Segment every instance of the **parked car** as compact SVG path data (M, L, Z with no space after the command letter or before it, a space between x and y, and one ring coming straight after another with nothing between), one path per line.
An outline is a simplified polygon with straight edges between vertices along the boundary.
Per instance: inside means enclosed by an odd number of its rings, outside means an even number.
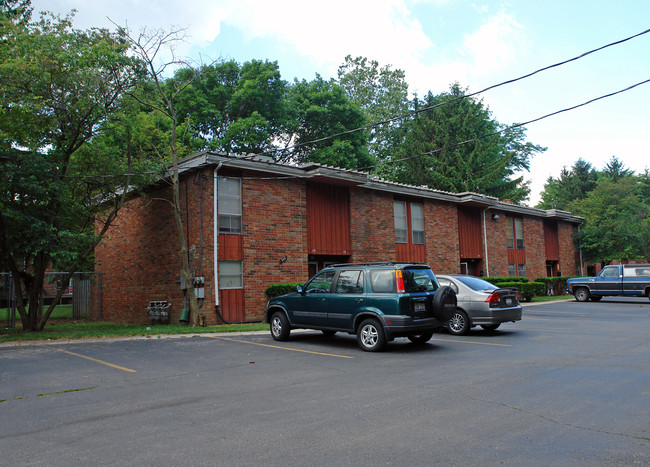
M445 326L451 334L459 335L466 334L470 328L480 325L484 329L488 331L494 331L504 322L514 322L522 319L522 309L519 302L517 290L512 288L500 288L481 278L467 275L437 275L440 286L449 286L457 295L457 309Z
M567 289L568 293L573 294L577 301L583 302L588 300L597 301L606 296L646 296L650 298L650 264L628 264L624 265L609 265L603 268L596 277L592 277L572 278L567 280Z
M356 335L358 344L364 351L377 351L382 349L387 341L392 341L396 337L406 337L414 343L424 343L451 318L456 308L456 295L450 287L440 287L432 270L427 265L411 263L382 262L372 263L341 264L328 267L319 272L304 285L296 287L296 292L271 299L264 312L265 320L269 325L273 339L283 341L289 339L291 329L303 328L320 330L328 336L340 331Z

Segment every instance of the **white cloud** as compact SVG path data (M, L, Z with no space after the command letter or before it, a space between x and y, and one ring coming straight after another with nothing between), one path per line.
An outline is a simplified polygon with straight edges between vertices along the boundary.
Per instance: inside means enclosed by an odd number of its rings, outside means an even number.
M480 27L476 32L466 37L464 43L464 47L461 52L468 55L472 63L476 73L487 74L503 68L515 61L520 44L525 41L522 31L522 27L511 14L502 11Z

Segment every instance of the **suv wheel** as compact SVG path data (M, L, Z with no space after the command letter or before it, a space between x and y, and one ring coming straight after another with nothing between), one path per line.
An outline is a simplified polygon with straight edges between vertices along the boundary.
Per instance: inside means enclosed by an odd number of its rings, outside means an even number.
M450 333L456 335L462 335L467 333L470 327L469 319L466 313L461 310L457 309L449 321L447 326Z
M357 332L357 340L359 345L362 350L372 352L381 350L384 347L386 340L383 329L379 322L375 319L366 319L359 325Z
M283 312L276 312L271 316L270 327L270 331L272 336L274 340L279 341L284 341L288 340L290 333L290 327L287 319Z
M417 345L426 343L430 340L434 332L433 331L429 331L429 332L408 335L407 337L413 344L417 344Z

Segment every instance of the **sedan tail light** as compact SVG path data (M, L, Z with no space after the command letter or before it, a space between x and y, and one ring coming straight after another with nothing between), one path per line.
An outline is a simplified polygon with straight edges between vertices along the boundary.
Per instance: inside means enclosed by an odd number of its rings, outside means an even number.
M498 304L500 300L501 297L499 293L495 292L494 292L490 294L485 301L486 303L493 304Z

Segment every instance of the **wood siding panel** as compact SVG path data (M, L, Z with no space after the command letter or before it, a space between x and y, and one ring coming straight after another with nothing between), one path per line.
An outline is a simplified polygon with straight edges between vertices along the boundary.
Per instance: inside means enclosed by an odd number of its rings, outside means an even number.
M413 262L426 262L426 252L425 245L417 244L417 245L409 243L395 243L396 251L396 261ZM384 260L384 258L378 258L375 260L380 261Z
M225 321L230 322L237 322L245 320L244 295L244 289L221 289L220 292L221 297L220 306L220 312Z
M243 235L225 234L220 234L218 237L218 256L219 260L243 260Z
M458 228L459 242L460 258L465 259L479 259L483 258L481 212L477 209L466 209L458 209Z
M348 188L314 183L307 186L307 213L308 247L309 254L326 255L351 255L350 222L350 200Z
M545 251L546 261L559 261L559 240L557 224L546 221L544 223L544 237Z
M509 249L507 250L508 262L508 263L513 264L525 264L526 262L525 250Z

